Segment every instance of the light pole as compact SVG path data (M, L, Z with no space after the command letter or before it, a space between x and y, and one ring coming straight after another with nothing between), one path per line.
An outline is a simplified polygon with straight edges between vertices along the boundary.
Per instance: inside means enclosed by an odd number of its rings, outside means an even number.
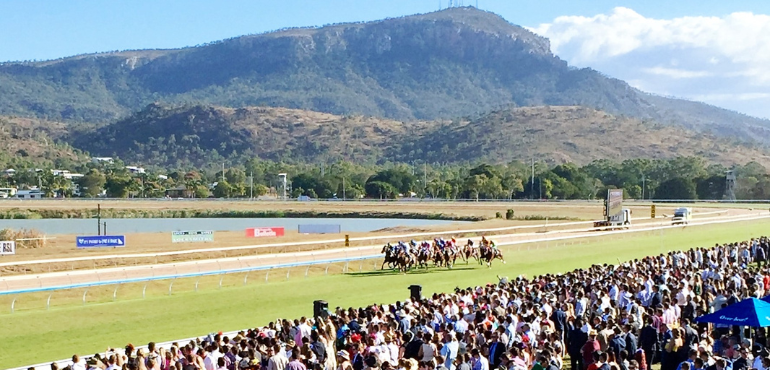
M642 173L642 190L641 197L643 201L645 198L645 175L646 174Z

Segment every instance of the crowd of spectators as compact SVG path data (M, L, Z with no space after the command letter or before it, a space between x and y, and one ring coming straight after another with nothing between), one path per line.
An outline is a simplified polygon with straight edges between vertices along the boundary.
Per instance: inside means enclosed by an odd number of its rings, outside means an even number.
M765 348L767 342L764 330L755 330L747 335L741 328L695 323L693 319L749 297L763 297L770 292L770 271L765 262L770 244L765 237L746 241L652 256L616 265L604 264L563 274L547 274L531 278L500 279L499 283L465 288L391 304L347 309L339 308L322 317L292 320L280 319L264 327L242 331L231 337L215 334L187 343L175 343L168 348L158 348L152 343L145 349L136 350L131 344L122 351L111 350L85 360L73 356L71 370L102 369L113 370L429 370L651 370L654 366L663 370L770 370L770 356Z

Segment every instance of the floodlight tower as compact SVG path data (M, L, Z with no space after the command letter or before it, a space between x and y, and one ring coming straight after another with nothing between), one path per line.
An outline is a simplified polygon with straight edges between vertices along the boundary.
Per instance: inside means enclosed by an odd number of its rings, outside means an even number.
M282 190L282 199L286 200L287 198L287 174L285 173L279 173L278 175L281 182Z
M725 200L734 201L736 200L735 191L735 186L736 176L732 170L727 170L726 175Z

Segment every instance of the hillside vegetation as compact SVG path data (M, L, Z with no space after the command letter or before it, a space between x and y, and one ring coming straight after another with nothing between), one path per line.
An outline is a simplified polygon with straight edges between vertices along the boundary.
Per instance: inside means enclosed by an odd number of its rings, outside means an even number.
M51 120L105 122L124 117L155 101L178 104L198 103L232 107L265 106L303 109L342 115L366 115L405 121L477 117L485 112L518 106L579 105L621 115L726 135L749 141L770 142L770 122L701 104L653 96L640 92L622 81L606 77L591 69L575 69L551 53L549 41L494 14L471 8L454 8L432 13L365 23L334 25L320 28L292 29L257 35L239 37L200 46L173 50L145 50L87 55L36 63L7 63L0 66L0 114L42 117Z
M16 167L65 167L88 160L87 155L73 148L62 141L68 134L67 126L59 122L53 122L33 119L14 117L0 117L0 170Z
M570 162L585 164L598 159L673 158L683 156L699 156L710 162L731 165L755 161L770 167L770 158L764 150L686 129L621 117L584 107L528 107L499 110L472 120L449 120L406 122L363 116L342 116L316 112L282 108L252 107L239 109L197 105L175 107L153 104L135 115L76 138L72 144L97 155L118 156L128 161L170 167L199 167L227 159L238 161L255 157L277 161L329 163L340 160L376 164L399 162L457 163L483 161L498 163L535 158L556 164Z

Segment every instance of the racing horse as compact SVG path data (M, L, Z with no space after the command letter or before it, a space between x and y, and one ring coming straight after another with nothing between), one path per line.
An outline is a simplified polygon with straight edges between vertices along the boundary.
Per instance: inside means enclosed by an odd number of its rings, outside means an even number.
M419 268L426 268L428 267L428 263L432 258L432 250L429 248L421 248L417 254L417 258L416 265Z
M392 269L396 267L396 263L398 262L398 257L394 253L394 247L389 244L386 244L381 251L385 256L381 268L383 271L386 264Z
M486 262L487 267L491 268L491 264L494 259L499 259L505 264L506 262L500 250L492 247L488 245L481 244L480 250L479 263Z

